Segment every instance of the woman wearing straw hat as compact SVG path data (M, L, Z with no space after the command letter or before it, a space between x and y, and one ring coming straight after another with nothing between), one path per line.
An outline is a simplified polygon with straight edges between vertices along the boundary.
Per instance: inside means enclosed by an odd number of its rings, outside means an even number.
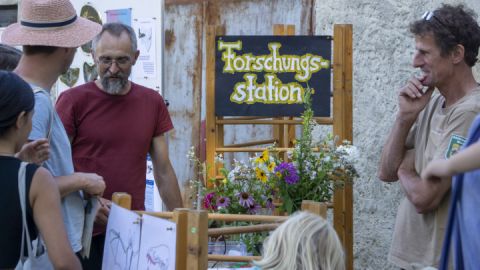
M0 169L1 173L0 205L7 206L0 213L0 217L3 221L0 226L0 269L14 268L19 260L21 251L23 225L21 205L19 198L19 170L21 161L14 156L20 149L25 142L32 126L32 118L34 103L34 96L29 85L14 73L4 71L0 71ZM62 220L58 188L50 173L45 169L29 163L26 167L25 182L25 195L22 199L26 200L25 208L26 218L30 239L36 238L37 230L39 230L49 251L48 255L56 269L81 269L81 265L70 247Z
M42 138L50 138L50 158L43 164L56 179L62 198L62 210L68 237L74 252L79 252L82 248L82 236L85 216L83 200L81 192L95 196L102 194L105 184L102 177L94 173L78 173L74 172L69 139L50 99L50 90L61 74L67 71L73 60L77 47L88 42L101 31L101 25L77 16L72 4L67 0L23 0L20 5L19 16L19 22L8 26L2 34L2 42L14 46L23 46L23 54L17 67L14 72L28 82L35 91L35 110L32 121L33 127L28 140L36 140Z

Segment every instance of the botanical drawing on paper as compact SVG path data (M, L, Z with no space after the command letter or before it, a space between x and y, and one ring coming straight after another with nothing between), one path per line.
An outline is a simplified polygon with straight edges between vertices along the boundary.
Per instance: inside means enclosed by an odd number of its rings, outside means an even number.
M168 246L163 244L161 245L149 248L147 254L146 253L147 265L148 266L147 270L168 270L168 268L170 260L170 250Z
M132 235L126 239L122 238L121 233L111 228L110 233L112 236L106 247L110 249L113 255L113 262L115 269L124 270L136 269L138 260L139 250Z

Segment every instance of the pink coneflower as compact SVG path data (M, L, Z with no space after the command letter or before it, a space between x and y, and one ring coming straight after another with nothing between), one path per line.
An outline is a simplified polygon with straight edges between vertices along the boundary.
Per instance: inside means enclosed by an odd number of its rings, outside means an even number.
M253 198L249 193L245 192L241 192L236 195L239 196L239 202L243 207L247 208L251 207L254 203L254 199Z
M273 210L275 209L275 204L274 206L273 200L272 198L268 198L266 201L266 208Z
M251 205L250 206L247 211L250 214L256 214L259 209L260 211L261 207L259 204L254 203Z
M215 196L215 192L210 192L212 193L209 193L205 196L203 201L203 205L205 209L211 209L216 210L217 208L217 207L213 202L213 200Z
M219 207L223 207L225 208L229 206L230 204L230 198L223 196L219 198L216 201L216 206Z

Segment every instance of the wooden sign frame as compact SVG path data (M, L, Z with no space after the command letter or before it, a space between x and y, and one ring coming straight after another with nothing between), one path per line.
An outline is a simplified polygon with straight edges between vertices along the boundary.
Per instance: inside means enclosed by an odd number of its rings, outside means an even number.
M207 26L206 47L207 45L206 66L206 164L214 164L216 153L235 152L261 152L266 149L252 146L276 143L276 150L285 153L292 148L295 137L295 125L301 125L301 119L289 117L273 118L267 119L260 117L238 117L223 119L225 118L215 116L215 36L225 34L225 26ZM353 33L351 24L335 24L333 34L333 80L332 84L333 90L333 105L331 117L319 117L314 119L320 124L333 126L333 135L339 138L338 142L345 140L352 142L353 136L352 127L353 123L352 102L352 39ZM335 189L331 208L333 208L333 223L338 235L344 246L346 253L346 263L347 269L353 269L353 183L345 183L344 187L339 187ZM255 141L240 144L230 145L224 145L224 125L244 125L248 124L273 125L273 139L269 140ZM295 35L295 29L293 25L273 25L273 35ZM207 174L207 178L216 177L218 168L211 166Z

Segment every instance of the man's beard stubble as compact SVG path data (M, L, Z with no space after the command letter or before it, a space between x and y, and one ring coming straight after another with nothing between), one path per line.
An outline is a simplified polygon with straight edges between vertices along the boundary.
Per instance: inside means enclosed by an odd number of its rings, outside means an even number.
M101 83L102 85L104 90L108 93L113 95L117 95L120 94L128 82L128 77L123 74L118 74L113 77L113 79L111 75L106 75L102 78L101 79Z

